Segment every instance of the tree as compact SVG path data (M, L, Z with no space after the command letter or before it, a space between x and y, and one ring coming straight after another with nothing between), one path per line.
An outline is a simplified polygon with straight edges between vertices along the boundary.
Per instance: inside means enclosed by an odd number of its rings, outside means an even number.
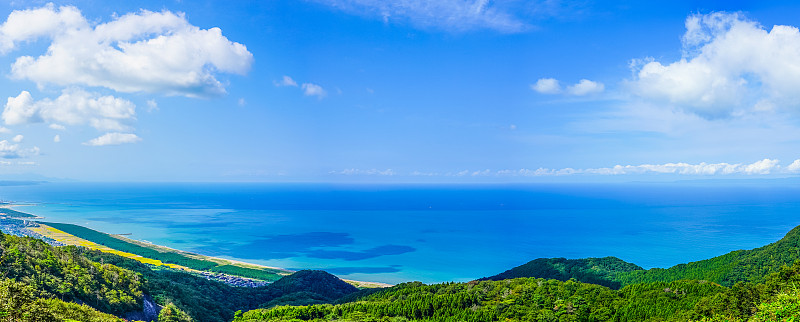
M193 321L190 316L183 311L177 308L174 304L170 303L163 307L158 316L158 322L191 322Z

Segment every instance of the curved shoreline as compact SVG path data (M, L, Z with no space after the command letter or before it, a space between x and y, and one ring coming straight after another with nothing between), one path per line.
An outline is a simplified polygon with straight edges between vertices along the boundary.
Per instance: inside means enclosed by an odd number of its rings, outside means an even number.
M39 220L47 218L13 209L17 206L25 206L11 203L0 204L0 208L9 209L29 216L16 218L22 220L29 220L43 227L37 229L32 227L28 228L29 230L63 244L87 247L101 251L112 253L148 264L168 267L201 274L206 273L219 274L219 272L191 268L175 264L166 263L159 260L123 251L99 244L49 226ZM294 273L294 271L282 268L269 266L248 262L244 260L235 258L224 258L197 254L145 241L141 241L116 234L109 234L91 229L80 225L68 224L109 236L131 244L137 245L155 250L159 252L179 254L188 258L217 263L218 267L228 265L247 269L269 271L278 276L285 276ZM393 284L341 279L359 288L379 288L392 286ZM251 280L254 278L228 273L223 274ZM256 278L255 280L264 280Z

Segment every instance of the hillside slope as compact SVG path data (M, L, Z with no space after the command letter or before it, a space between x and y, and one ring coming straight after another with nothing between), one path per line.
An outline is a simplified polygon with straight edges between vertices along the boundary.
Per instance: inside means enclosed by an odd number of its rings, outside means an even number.
M570 279L615 288L633 284L651 282L668 282L680 280L706 280L730 287L739 282L761 283L771 273L777 272L781 267L792 264L800 258L800 225L791 230L781 239L768 245L750 250L739 250L709 259L677 265L666 269L656 268L645 270L634 264L626 262L614 257L575 259L555 258L543 258L537 259L494 276L484 278L481 280L498 280L523 277L554 279L565 281Z
M603 258L568 259L564 258L541 258L513 268L494 276L484 278L480 280L499 280L524 277L529 277L551 279L566 281L570 279L575 279L582 282L600 285L615 289L621 288L622 283L614 279L620 273L625 273L644 269L637 265L627 262L615 257L605 257Z
M796 261L800 260L800 225L787 233L782 239L765 246L750 250L738 250L713 258L674 266L667 269L658 268L620 273L613 279L625 285L647 282L664 281L671 281L683 279L708 280L729 287L738 282L749 282L758 283L762 282L772 273L779 271L782 266L791 265Z

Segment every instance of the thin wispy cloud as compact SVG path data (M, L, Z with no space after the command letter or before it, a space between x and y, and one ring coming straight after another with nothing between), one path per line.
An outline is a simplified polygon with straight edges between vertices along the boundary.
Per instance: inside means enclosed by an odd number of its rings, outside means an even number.
M565 94L575 96L583 96L601 93L605 90L605 85L602 83L585 79L581 79L576 83L565 88L562 88L560 81L553 78L541 78L535 83L530 85L531 89L541 94L546 94L550 95L559 94Z
M303 91L304 95L309 96L314 96L320 99L325 97L326 95L327 97L327 91L321 86L316 84L310 83L304 83L302 86Z
M332 171L328 174L339 175L344 175L351 176L355 175L368 176L393 176L397 173L391 169L380 170L378 169L365 169L349 168L351 169L346 169L339 171Z
M695 164L683 163L650 164L634 165L616 165L612 167L592 168L577 169L571 168L552 169L546 168L510 170L501 170L497 172L498 175L513 176L560 176L581 174L586 175L626 175L661 174L703 176L728 175L764 175L784 173L795 173L800 172L800 159L785 167L781 167L779 160L771 159L764 159L749 164L735 163L707 163L703 162Z
M484 0L442 0L438 1L416 0L392 1L370 0L312 0L312 1L333 7L344 12L376 19L380 19L387 23L406 23L418 28L431 29L436 29L459 32L482 29L496 30L502 32L517 32L529 29L530 25L517 15L519 7L511 7L499 6L492 1Z
M135 134L129 133L125 133L113 132L111 133L107 133L101 136L88 141L84 143L84 145L93 146L97 146L116 145L134 143L141 141L141 139Z
M779 160L769 158L750 163L709 163L703 162L694 164L682 162L658 164L624 165L617 165L609 167L589 168L539 168L531 169L527 168L494 170L490 169L474 170L466 170L442 173L421 171L416 170L406 174L396 172L390 169L383 170L371 169L364 170L352 168L339 171L332 171L328 174L343 175L401 176L407 175L414 177L547 177L580 175L589 176L661 175L690 176L777 175L795 174L800 173L800 159L795 160L786 166L782 166Z
M279 87L282 86L286 86L297 87L298 85L297 83L292 77L284 75L280 81L273 81L274 85Z

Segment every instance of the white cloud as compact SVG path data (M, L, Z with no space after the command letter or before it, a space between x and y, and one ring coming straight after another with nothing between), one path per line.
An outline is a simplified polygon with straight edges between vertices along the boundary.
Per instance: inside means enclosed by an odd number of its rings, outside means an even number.
M11 159L20 158L38 155L40 151L38 147L35 147L28 149L21 148L19 144L13 144L6 140L2 140L0 143L0 158Z
M534 84L530 87L535 91L544 94L556 94L561 92L561 87L558 80L551 78L541 78Z
M110 88L119 92L146 92L194 97L212 96L225 93L225 85L216 78L217 72L243 74L249 70L253 60L252 55L244 45L230 41L223 36L219 28L201 29L190 24L181 13L141 11L113 18L109 23L90 23L77 8L69 6L56 7L50 3L41 8L26 10L14 10L0 27L0 52L9 52L23 43L40 39L50 40L47 52L38 57L26 56L18 57L12 66L10 77L34 81L40 86L51 84L66 86L80 85Z
M463 31L479 29L490 29L505 32L516 32L525 30L528 26L513 14L516 10L498 5L487 0L440 0L436 1L422 0L388 1L378 0L313 0L349 13L363 16L379 18L386 22L407 22L417 27L440 29L451 31Z
M276 81L274 81L275 86L279 86L277 87L284 86L288 86L297 87L298 85L296 81L290 77L285 75L284 75L281 81L280 82Z
M565 93L571 95L578 96L582 96L604 92L604 84L586 79L581 79L578 83L568 86L567 87ZM551 78L541 78L534 84L530 85L532 90L542 94L556 94L563 93L560 83L557 79Z
M21 143L24 138L24 136L20 134L21 135L17 135L12 138L12 141L16 143Z
M603 92L604 90L604 86L602 83L596 82L586 79L581 79L578 83L572 85L567 88L567 92L573 95L577 96L581 96Z
M239 98L237 102L237 103L239 106L243 106L247 105L247 103L245 99L243 98Z
M392 169L381 170L375 169L362 169L350 168L352 169L347 169L340 171L333 171L329 172L330 174L347 175L360 175L381 176L392 176L396 174Z
M55 130L64 130L67 128L64 126L59 124L53 123L54 124L50 124L48 127Z
M49 4L44 7L36 9L26 10L16 10L11 13L4 24L0 26L0 53L5 53L15 48L17 43L24 41L54 34L60 32L85 26L87 24L85 19L77 8L73 7L62 7L59 11L54 10L53 4Z
M800 172L800 160L797 160L785 168L781 168L777 159L764 159L750 164L710 163L701 162L697 164L681 163L650 164L634 165L616 165L612 167L579 169L567 168L557 169L539 168L535 170L527 169L497 171L497 175L506 176L557 176L581 174L596 175L617 175L650 174L699 175L703 176L716 175L766 175L774 173Z
M11 133L11 130L5 127L0 127L0 133L6 133L4 134Z
M326 97L327 93L322 87L316 84L310 83L305 83L301 85L304 92L304 95L309 96L316 96L320 99Z
M149 99L151 100L147 100L146 103L148 108L147 109L148 112L158 111L159 110L157 102L153 99Z
M756 22L746 19L742 14L718 12L706 15L692 15L686 19L686 31L683 37L683 57L678 61L662 63L650 58L631 62L636 76L629 83L633 92L648 100L677 107L710 119L757 111L771 110L779 107L795 109L800 106L800 73L800 31L795 26L777 25L768 30Z
M29 92L23 91L16 97L9 97L3 112L2 117L6 124L11 125L41 122L51 123L51 128L58 129L63 128L60 124L77 125L89 125L101 131L124 131L130 128L126 123L135 119L135 105L130 101L110 96L103 96L78 89L70 88L64 90L60 96L54 100L47 98L38 101L34 100Z
M800 159L795 159L791 164L786 167L786 170L793 173L800 172Z
M55 135L53 139L54 144L55 143L59 143L61 140L61 139L60 135Z
M84 143L84 145L94 146L117 145L129 143L135 143L141 141L141 138L134 134L130 133L125 133L113 132L111 133L107 133L99 137L90 140Z

